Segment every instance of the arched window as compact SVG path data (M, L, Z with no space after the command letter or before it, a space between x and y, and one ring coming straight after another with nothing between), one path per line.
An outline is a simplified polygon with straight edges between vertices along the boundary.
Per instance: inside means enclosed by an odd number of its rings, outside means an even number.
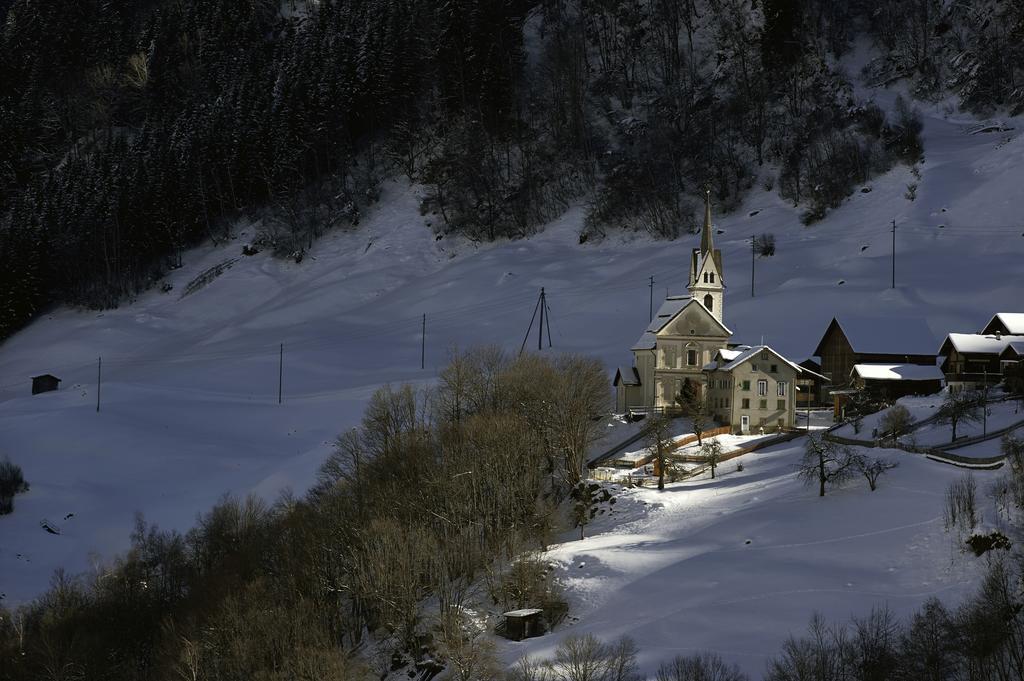
M710 273L710 283L715 283L715 275L714 273Z
M706 271L703 276L704 282L705 283L709 283L709 275Z
M707 294L704 299L704 305L709 311L713 311L713 298L711 294Z

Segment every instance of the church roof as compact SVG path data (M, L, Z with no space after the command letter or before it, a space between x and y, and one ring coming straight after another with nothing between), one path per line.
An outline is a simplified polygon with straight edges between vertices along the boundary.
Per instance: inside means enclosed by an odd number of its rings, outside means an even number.
M620 384L628 386L640 386L641 382L639 374L635 367L619 367L612 385L617 386Z
M731 331L708 311L700 302L695 300L691 295L670 296L663 301L654 318L630 350L648 350L656 348L656 334L662 330L668 324L685 308L691 303L696 303L725 331L731 336Z

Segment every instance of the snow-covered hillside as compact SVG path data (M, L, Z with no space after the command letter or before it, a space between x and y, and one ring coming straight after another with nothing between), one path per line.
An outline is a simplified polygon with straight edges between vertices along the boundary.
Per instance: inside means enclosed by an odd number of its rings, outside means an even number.
M868 615L873 606L886 607L900 619L912 613L930 596L954 605L973 592L986 561L961 552L956 533L945 532L942 514L945 487L964 472L895 450L877 450L871 454L901 462L899 467L883 477L875 493L862 478L820 500L815 490L802 486L793 473L804 443L799 440L722 463L715 481L706 476L668 486L663 493L651 488L619 490L619 518L601 519L602 530L581 541L568 541L552 548L546 558L556 563L576 620L563 625L548 636L502 646L509 664L524 656L539 659L551 658L559 642L569 635L592 634L606 641L626 635L638 642L640 669L652 679L659 665L675 657L712 649L756 679L764 672L767 658L778 654L787 635L802 636L814 611L834 623ZM999 473L976 472L977 485L982 489Z
M655 276L655 298L683 288L693 237L670 243L615 236L599 244L577 244L584 210L573 207L535 238L480 246L434 238L420 217L413 189L390 183L380 203L357 232L331 234L315 246L302 264L239 255L255 227L241 225L234 243L194 250L168 279L172 292L150 291L132 304L105 313L60 309L40 319L0 347L0 452L22 466L32 490L16 498L14 515L0 518L0 590L8 603L20 603L40 592L58 566L79 573L127 546L135 511L163 527L185 528L223 494L255 492L272 497L287 486L300 491L310 483L333 438L358 420L367 397L382 383L431 380L453 346L495 343L518 352L541 286L548 294L554 350L593 354L612 366L629 362L628 349L648 321L648 276ZM977 120L944 116L938 108L924 111L926 155L919 180L902 166L872 183L819 225L803 228L796 210L771 193L755 192L740 211L717 219L726 277L725 319L740 343L765 341L799 361L811 353L833 314L845 312L924 317L939 341L946 331L976 331L993 312L1024 309L1024 226L1019 218L1024 177L1024 120L1003 121L1011 131L971 134ZM776 234L777 254L756 264L756 297L751 298L749 237L766 231ZM61 391L31 397L28 377L51 372L63 380ZM232 257L239 260L199 291L180 297L192 279ZM890 289L890 220L897 220L896 289ZM96 412L96 359L103 356L102 407ZM426 314L426 370L419 369L422 314ZM278 360L283 342L283 404L277 404ZM791 621L802 621L812 603L794 604ZM40 529L43 519L61 530L57 536ZM914 202L903 197L912 181L918 184ZM757 626L776 634L768 619Z

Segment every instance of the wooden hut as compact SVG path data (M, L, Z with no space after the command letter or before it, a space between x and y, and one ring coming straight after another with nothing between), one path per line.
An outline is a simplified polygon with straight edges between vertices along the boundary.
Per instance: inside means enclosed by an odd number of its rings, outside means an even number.
M518 641L542 635L547 631L543 617L543 610L534 608L511 611L504 613L504 636L509 639Z
M58 390L61 379L49 374L44 374L32 377L32 395Z

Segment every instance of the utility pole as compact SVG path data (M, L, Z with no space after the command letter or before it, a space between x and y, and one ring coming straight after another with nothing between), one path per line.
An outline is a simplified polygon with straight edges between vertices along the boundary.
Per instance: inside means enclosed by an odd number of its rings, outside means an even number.
M280 405L282 402L283 373L283 343L281 343L279 347L279 379L278 402Z
M652 274L649 281L650 297L650 301L649 306L650 310L649 315L649 321L653 320L653 292L654 278Z
M421 344L421 370L425 368L425 333L426 315L424 312L422 319Z
M751 251L752 255L751 266L752 266L751 273L751 298L755 297L755 257L756 253L755 248L755 237L752 233L751 238Z
M983 393L982 400L983 422L983 437L987 435L987 409L988 411L987 402L988 389L987 378L987 366L983 368Z
M891 288L895 289L895 269L896 247L895 237L896 233L896 222L894 219L892 222L892 279Z
M538 329L538 351L542 350L542 343L545 313L546 304L545 297L545 290L542 286L540 296L540 323Z
M96 412L98 413L100 410L101 384L102 368L102 359L100 356L98 359L97 386L97 395Z

